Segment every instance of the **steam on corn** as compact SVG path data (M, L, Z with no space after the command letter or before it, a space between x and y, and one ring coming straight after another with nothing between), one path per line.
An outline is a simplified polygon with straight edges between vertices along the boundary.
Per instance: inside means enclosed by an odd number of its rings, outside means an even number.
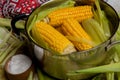
M48 24L44 22L40 21L38 23L37 21L35 25L32 29L32 33L33 37L38 43L39 45L40 37L42 37L43 38L45 42L49 45L50 48L62 54L65 54L70 53L76 51L73 44L64 36L51 26Z
M49 20L49 24L53 26L57 26L61 25L63 20L69 18L74 18L80 22L83 20L93 17L92 8L91 6L87 5L83 6L78 6L74 7L64 8L51 12L48 16Z
M91 38L89 36L84 30L77 20L70 18L72 19L68 19L64 20L64 21L62 26L63 34L69 37L70 36L72 36L74 39L74 37L79 39L79 41L72 41L75 46L78 50L84 50L92 48L93 47L89 44L85 42L90 41L91 41Z

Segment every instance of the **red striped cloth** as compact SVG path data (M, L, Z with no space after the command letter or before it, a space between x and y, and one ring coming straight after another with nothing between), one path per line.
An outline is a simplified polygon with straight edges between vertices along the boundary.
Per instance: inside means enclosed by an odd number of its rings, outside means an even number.
M34 9L41 5L43 3L49 0L0 0L0 15L1 17L5 17L10 18L15 16L16 15L17 15L25 13L26 14L30 14L33 10Z
M3 5L4 4L6 0L0 0L0 17L3 17L2 11Z

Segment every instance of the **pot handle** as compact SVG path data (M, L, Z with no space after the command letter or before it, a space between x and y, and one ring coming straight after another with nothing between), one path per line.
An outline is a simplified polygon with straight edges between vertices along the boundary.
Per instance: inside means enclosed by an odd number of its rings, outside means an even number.
M110 49L116 45L120 45L120 40L115 40L117 41L111 41L108 45L105 50L108 51L110 50L108 49Z
M11 25L13 33L18 34L16 35L20 35L20 33L19 29L17 29L15 25L17 21L19 21L20 20L28 17L28 15L24 14L20 14L22 15L18 15L13 18L12 17Z

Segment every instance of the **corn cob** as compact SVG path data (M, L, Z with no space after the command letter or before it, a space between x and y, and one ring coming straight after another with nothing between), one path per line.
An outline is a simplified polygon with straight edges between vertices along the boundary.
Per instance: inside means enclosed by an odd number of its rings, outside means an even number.
M70 18L74 18L80 22L86 19L93 17L93 14L91 8L93 7L86 5L84 6L80 6L65 8L63 8L50 13L48 16L49 20L49 24L53 26L57 26L61 25L62 21L65 19Z
M62 27L61 27L63 31L63 34L67 36L72 36L79 39L84 39L88 41L91 41L91 38L89 36L84 30L77 20L73 19L67 19L65 20L64 21ZM89 44L82 41L72 41L75 47L79 50L84 50L92 48L93 47Z
M35 40L38 41L39 44L40 36L44 39L44 40L49 46L50 48L60 53L61 54L65 54L70 53L76 51L73 44L63 35L50 25L44 22L40 21L38 23L37 21L35 25L32 29L32 35Z

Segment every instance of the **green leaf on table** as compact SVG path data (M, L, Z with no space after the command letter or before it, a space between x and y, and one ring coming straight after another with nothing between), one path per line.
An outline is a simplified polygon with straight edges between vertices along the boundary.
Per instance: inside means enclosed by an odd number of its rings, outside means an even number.
M85 74L92 73L100 73L113 72L120 72L120 62L116 63L113 63L105 65L94 67L86 69L79 70L67 72L69 73L66 75L79 75L81 73L87 73Z

